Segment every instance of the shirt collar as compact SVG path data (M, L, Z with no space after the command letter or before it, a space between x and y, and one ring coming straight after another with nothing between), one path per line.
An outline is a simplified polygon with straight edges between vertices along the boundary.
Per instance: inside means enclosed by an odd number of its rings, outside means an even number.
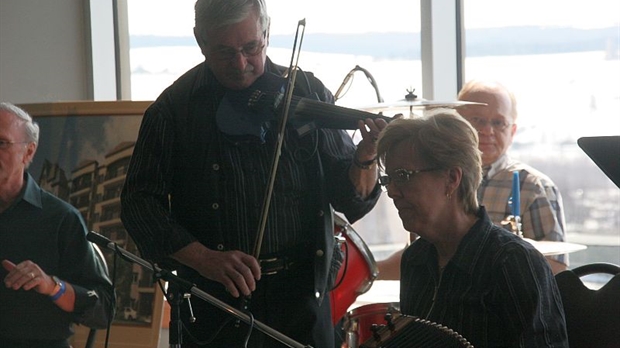
M22 201L24 201L37 208L42 208L40 187L39 187L30 174L26 172L24 175L24 184L19 194L9 209L16 206Z
M488 215L484 206L480 206L477 215L478 219L467 233L462 239L456 252L450 261L460 269L468 273L471 268L471 265L475 264L477 258L479 257L475 251L483 245L488 238L491 232L492 223Z
M41 192L37 184L29 173L25 173L24 178L25 188L22 192L22 196L20 198L34 206L40 208L42 208L41 196Z
M496 173L500 172L504 169L508 167L509 163L511 162L510 157L506 154L508 153L505 153L499 157L496 161L492 163L486 177L489 178L493 177Z

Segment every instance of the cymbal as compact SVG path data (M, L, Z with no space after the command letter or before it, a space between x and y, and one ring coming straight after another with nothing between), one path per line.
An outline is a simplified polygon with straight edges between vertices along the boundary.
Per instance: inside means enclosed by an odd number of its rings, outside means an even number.
M385 102L358 108L357 109L364 111L375 113L390 111L414 110L428 110L438 108L456 108L467 105L487 105L484 103L466 101L435 101L418 99L414 100L403 99L392 103Z
M532 239L526 238L522 238L530 243L539 251L546 256L558 255L565 254L587 249L586 245L565 242L553 241L537 241Z

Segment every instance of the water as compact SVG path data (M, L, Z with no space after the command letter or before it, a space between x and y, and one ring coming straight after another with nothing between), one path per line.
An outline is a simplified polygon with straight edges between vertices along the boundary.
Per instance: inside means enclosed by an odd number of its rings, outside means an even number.
M620 134L620 60L605 60L605 51L545 55L477 57L466 59L466 79L495 79L508 86L517 96L519 108L519 133L514 141L518 144L557 144L576 141L580 136ZM369 56L304 52L300 59L300 68L314 72L332 92L336 92L349 71L358 65L369 71L377 82L381 96L388 103L403 99L408 90L413 89L419 97L423 97L420 61L386 60L376 60ZM184 72L203 61L203 57L197 47L161 47L131 49L132 100L153 100L166 87ZM340 96L339 105L356 108L378 103L375 91L362 72L357 71L353 76L353 80ZM274 62L285 65L290 62L290 50L269 47L269 54Z

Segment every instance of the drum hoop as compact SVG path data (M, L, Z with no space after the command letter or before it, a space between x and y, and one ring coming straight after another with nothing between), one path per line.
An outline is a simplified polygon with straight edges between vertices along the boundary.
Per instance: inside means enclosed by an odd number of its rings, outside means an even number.
M373 303L360 306L353 309L348 312L345 317L348 319L360 316L366 314L376 314L377 312L382 313L392 309L400 312L399 308L401 303L397 302L382 302L380 303Z
M370 280L366 286L358 291L358 294L363 294L367 292L371 287L374 281L378 276L379 272L377 264L371 251L363 240L359 235L347 221L343 218L337 214L334 214L334 222L337 223L339 222L343 230L342 234L346 234L357 247L361 249L361 253L366 263L370 269Z

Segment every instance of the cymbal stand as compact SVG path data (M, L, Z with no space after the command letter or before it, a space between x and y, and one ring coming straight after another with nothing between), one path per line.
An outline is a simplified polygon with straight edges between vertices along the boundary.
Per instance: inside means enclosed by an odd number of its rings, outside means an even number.
M522 229L522 225L520 216L510 215L500 222L500 223L502 227L512 232L518 236L523 237Z
M298 348L312 348L311 346L302 344L294 340L274 329L242 312L222 301L200 289L193 284L177 276L171 272L161 268L123 249L106 237L96 232L90 231L87 236L88 240L102 247L108 248L116 253L126 260L137 264L145 268L154 272L154 278L163 280L178 287L177 293L190 293L250 325L253 324L258 330L289 347ZM180 347L182 340L180 336L181 330L179 332L178 342L174 342L174 348ZM177 295L175 300L182 301L181 296ZM178 329L182 329L178 321L173 325L178 325ZM173 313L171 311L171 319ZM177 311L175 315L179 315Z

